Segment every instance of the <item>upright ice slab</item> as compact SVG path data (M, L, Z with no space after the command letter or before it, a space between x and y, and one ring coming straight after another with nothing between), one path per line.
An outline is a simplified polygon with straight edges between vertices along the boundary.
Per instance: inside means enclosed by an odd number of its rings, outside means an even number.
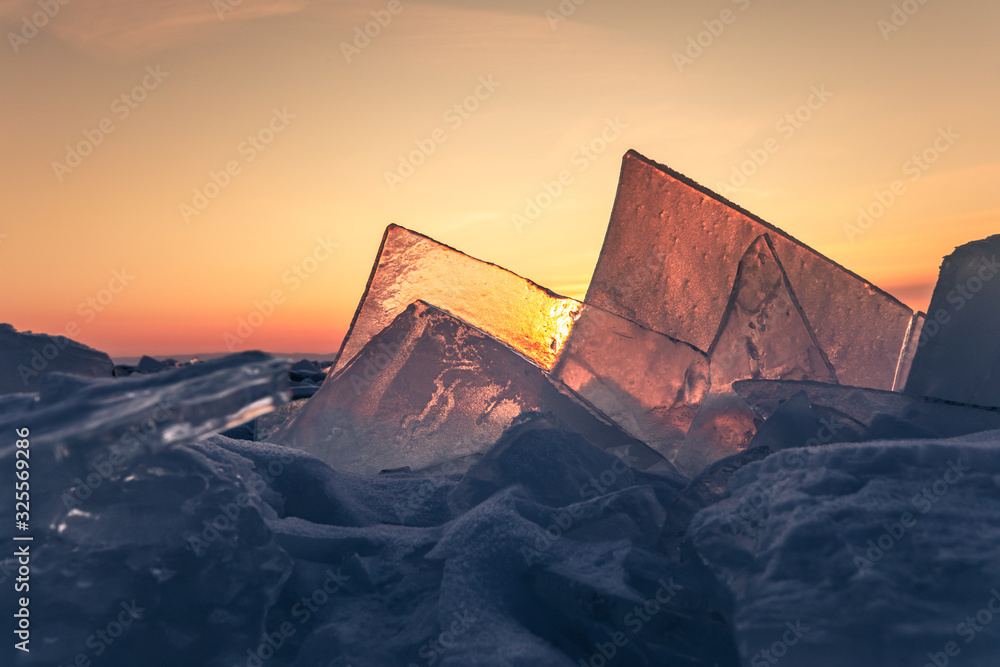
M662 462L663 458L590 408L571 391L548 377L540 368L503 343L434 306L419 301L412 304L338 372L329 378L320 389L290 421L271 436L270 441L306 450L341 471L369 474L404 468L420 470L461 459L468 462L489 449L518 416L533 411L550 413L598 446L636 457L636 467L645 468Z
M585 301L705 350L711 344L727 305L726 300L744 250L760 235L769 232L776 252L821 348L826 351L841 383L891 390L903 343L913 312L899 301L772 226L681 175L630 150L624 157L619 187L604 245Z
M367 287L344 343L334 371L343 369L370 340L415 300L422 300L449 312L503 342L573 389L633 435L670 457L688 427L708 387L708 366L705 354L691 346L600 309L556 294L500 267L476 259L407 229L391 224L386 232Z
M930 396L964 403L988 406L1000 406L1000 312L1000 262L1000 234L963 245L944 259L923 327L905 391L914 396Z
M756 431L755 414L731 389L733 381L751 379L814 380L836 384L837 376L800 307L797 298L775 253L768 234L756 238L747 249L739 264L726 311L709 351L712 387L689 429L685 441L673 460L681 471L692 476L714 461L736 454L747 446Z
M114 364L108 355L65 337L18 331L8 324L0 324L0 394L36 392L42 375L52 372L61 372L90 377L111 377Z

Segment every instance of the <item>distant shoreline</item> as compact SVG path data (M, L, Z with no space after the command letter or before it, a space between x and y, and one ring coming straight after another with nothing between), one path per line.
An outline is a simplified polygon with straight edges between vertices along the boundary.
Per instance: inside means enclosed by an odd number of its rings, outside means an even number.
M146 355L161 361L168 359L173 359L178 362L191 360L196 358L200 360L205 361L229 355L231 352L216 352L212 353L182 354L166 354ZM274 356L295 361L304 360L327 361L332 362L337 357L336 353L289 353L264 351ZM134 366L138 364L143 355L137 356L112 356L112 361L117 365L129 365Z

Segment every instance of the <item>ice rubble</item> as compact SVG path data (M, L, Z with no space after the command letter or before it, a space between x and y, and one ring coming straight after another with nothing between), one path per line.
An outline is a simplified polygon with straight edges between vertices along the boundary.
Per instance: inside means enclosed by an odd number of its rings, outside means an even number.
M33 407L4 419L34 425L32 450L44 464L46 505L33 526L32 653L17 653L5 642L0 660L13 666L80 664L225 667L266 664L305 667L334 664L379 667L387 665L578 665L579 661L615 664L737 665L728 623L728 595L699 560L663 552L658 537L667 508L687 482L673 472L639 471L627 449L620 459L550 416L525 416L462 476L444 471L429 476L395 472L368 478L334 470L315 457L291 448L212 436L190 441L210 425L219 428L287 396L286 366L262 355L250 353L153 375L89 383L57 376ZM143 443L129 458L116 457L128 439ZM3 525L12 524L10 500L2 500ZM68 430L76 418L80 432Z
M994 280L1000 273L997 257L1000 252L1000 234L961 246L944 259L928 311L927 320L919 336L918 347L906 388L907 393L916 396L930 396L964 403L988 406L1000 406L1000 347L997 343L1000 324L1000 280ZM940 371L945 368L949 369L948 374Z
M630 151L624 157L618 191L604 244L585 302L704 349L711 344L727 305L726 300L740 261L749 245L761 234L769 233L777 255L821 348L826 351L841 383L891 390L903 345L914 313L897 300L782 232L679 174Z
M483 262L407 229L392 224L387 228L366 289L333 370L343 369L366 344L410 304L419 299L443 309L513 348L613 418L623 428L667 457L673 455L709 387L706 355L685 342L677 341L605 311L553 293L496 265Z
M808 403L840 419L853 422L862 430L870 430L890 420L898 427L907 423L927 436L949 437L990 430L1000 429L1000 410L960 404L927 397L916 397L901 393L804 381L764 381L748 380L734 383L733 387L761 419L770 420L783 404L797 394L802 393Z
M195 438L249 419L288 400L286 363L260 353L245 353L152 375L101 380L54 373L43 377L37 394L0 412L0 432L14 434L16 429L30 428L30 513L31 559L30 604L33 633L30 653L15 652L10 641L3 644L0 665L82 664L77 656L111 665L202 665L202 655L220 653L238 660L242 647L261 633L265 617L292 564L264 523L266 489L252 490L245 485L252 473L249 463L238 456L186 446ZM229 530L205 541L204 549L196 554L186 537L203 535L204 521L214 521L224 503L240 496L242 511ZM93 634L119 619L136 629L107 645ZM0 444L0 466L13 472L16 447L13 436ZM13 492L0 503L6 536L14 527ZM4 616L12 619L13 596L2 596ZM9 577L12 558L2 563L3 578Z
M8 324L0 324L0 395L15 393L29 393L37 391L40 380L45 374L52 372L70 373L88 377L110 377L114 364L108 355L93 349L63 336L53 336L28 332L19 332Z
M619 428L574 393L546 375L539 367L496 339L436 307L418 300L397 316L390 325L368 342L354 358L328 379L310 401L270 437L271 441L306 450L339 470L367 475L398 468L425 469L464 457L470 460L486 451L512 422L526 411L550 412L601 447L631 451L643 467L668 464L654 451Z

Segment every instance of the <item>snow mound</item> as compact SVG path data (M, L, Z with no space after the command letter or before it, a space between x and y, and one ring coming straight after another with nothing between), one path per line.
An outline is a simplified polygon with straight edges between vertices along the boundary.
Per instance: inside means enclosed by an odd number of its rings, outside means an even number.
M849 665L907 666L958 664L973 667L995 665L1000 651L1000 524L1000 430L951 439L849 443L785 450L735 472L724 500L697 513L688 531L700 556L735 596L734 629L740 652L748 664L822 667Z

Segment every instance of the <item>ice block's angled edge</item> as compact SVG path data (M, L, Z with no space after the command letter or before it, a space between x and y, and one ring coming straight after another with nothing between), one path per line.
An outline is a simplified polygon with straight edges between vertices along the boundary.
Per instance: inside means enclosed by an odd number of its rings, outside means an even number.
M353 316L349 328L342 341L340 348L328 374L328 378L333 375L336 370L341 367L341 358L357 322L360 316L373 282L391 229L397 226L391 223L385 230L369 276L364 291Z
M342 359L345 350L355 331L356 326L363 312L380 267L386 247L390 241L390 236L394 234L403 234L433 243L442 250L452 252L465 258L472 262L501 271L525 283L530 287L554 299L577 302L582 308L583 303L556 293L550 289L535 282L497 264L477 258L428 236L396 224L390 224L386 228L363 294L357 307L350 326L342 342L333 366L334 371L340 370L349 359ZM365 346L360 344L358 350Z
M840 269L907 310L913 311L897 298L869 281L786 232L733 202L681 173L669 167L644 156L634 149L629 149L623 157L619 181L619 189L616 195L616 206L618 197L621 193L622 176L626 170L627 160L632 159L637 160L664 173L674 179L730 208L764 226L775 233L788 239L799 245ZM602 255L605 250L602 244Z

